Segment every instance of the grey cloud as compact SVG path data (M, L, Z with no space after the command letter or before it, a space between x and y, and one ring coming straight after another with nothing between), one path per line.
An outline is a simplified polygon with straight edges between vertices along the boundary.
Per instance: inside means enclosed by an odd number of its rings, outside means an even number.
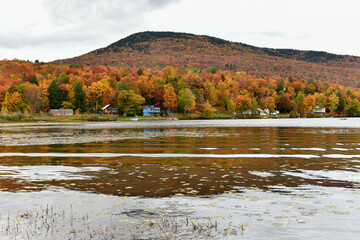
M138 29L142 29L144 15L159 8L163 8L170 4L181 0L137 0L135 1L120 0L43 0L42 6L48 18L42 21L47 21L52 27L55 30L51 33L44 32L40 34L34 30L34 26L29 26L24 29L10 29L0 26L0 48L7 48L16 49L26 46L28 47L42 45L57 45L61 47L71 44L71 46L84 44L97 45L101 42L106 46L111 41L116 41L118 37Z
M156 7L162 7L164 5L168 4L170 2L176 2L173 0L168 1L170 0L150 0L149 3L151 6Z
M101 22L105 24L113 22L117 22L120 24L124 24L134 18L138 18L147 12L163 7L178 0L164 1L166 0L138 0L134 1L124 0L96 0L91 1L87 0L44 0L43 6L49 14L51 21L57 24L63 24L79 22L83 24L87 22Z
M257 34L262 35L269 37L284 37L284 33L279 31L266 31L262 32L257 32Z

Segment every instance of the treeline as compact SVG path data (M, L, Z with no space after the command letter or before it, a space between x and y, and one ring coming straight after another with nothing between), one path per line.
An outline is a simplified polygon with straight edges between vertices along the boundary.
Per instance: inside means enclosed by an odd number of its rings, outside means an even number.
M130 115L138 113L146 105L153 105L165 109L186 114L196 112L204 118L214 118L214 111L232 114L236 112L238 116L242 116L243 111L268 108L272 113L275 109L283 113L289 113L293 116L311 116L314 107L326 108L327 114L335 116L360 116L360 90L339 85L316 81L304 81L300 79L273 77L260 77L248 75L243 72L222 71L214 68L204 70L180 69L168 66L160 70L117 68L101 66L83 66L59 64L44 64L21 61L5 61L0 61L0 101L1 113L21 112L26 113L38 113L47 112L51 109L66 108L71 108L80 112L95 113L108 104L118 108L121 114Z

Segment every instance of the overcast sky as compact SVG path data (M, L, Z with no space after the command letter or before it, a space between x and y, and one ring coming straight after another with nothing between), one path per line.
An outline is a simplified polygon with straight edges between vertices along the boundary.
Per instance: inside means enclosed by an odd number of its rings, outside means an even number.
M77 56L108 45L133 33L144 31L172 31L214 36L227 40L263 47L280 48L289 48L307 50L318 50L341 54L347 54L360 56L360 33L359 28L360 18L358 12L360 8L360 1L356 0L0 0L0 59L17 59L48 61Z

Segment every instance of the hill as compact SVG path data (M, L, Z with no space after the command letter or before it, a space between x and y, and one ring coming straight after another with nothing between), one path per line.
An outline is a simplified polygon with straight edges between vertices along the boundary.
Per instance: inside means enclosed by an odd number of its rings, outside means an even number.
M244 71L251 75L270 76L278 75L282 77L286 77L290 76L307 80L322 81L333 83L338 83L349 86L360 87L360 57L345 55L340 55L317 51L305 51L289 49L280 49L262 48L240 43L232 42L213 37L183 33L169 32L140 32L132 35L113 43L108 46L74 58L59 60L55 62L62 63L92 65L102 65L118 67L146 68L159 69L169 66L191 68L198 68L202 69L211 68L218 68L223 70L240 71Z

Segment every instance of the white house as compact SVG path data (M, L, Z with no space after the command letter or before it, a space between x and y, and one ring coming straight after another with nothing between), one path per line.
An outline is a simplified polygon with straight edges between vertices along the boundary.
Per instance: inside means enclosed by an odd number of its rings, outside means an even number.
M252 109L248 109L244 111L243 110L242 115L252 115L253 113Z
M321 108L321 107L317 105L312 111L312 113L317 114L323 114L327 111L326 110L325 108Z

